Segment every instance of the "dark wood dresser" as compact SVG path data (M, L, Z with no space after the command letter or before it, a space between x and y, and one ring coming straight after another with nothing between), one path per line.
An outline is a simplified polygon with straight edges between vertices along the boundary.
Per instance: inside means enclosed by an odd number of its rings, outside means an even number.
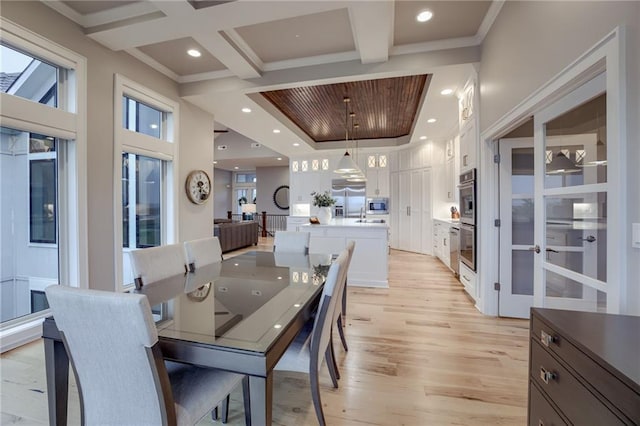
M530 328L530 368L528 425L533 426L568 425L640 425L640 317L581 312L551 309L532 308Z

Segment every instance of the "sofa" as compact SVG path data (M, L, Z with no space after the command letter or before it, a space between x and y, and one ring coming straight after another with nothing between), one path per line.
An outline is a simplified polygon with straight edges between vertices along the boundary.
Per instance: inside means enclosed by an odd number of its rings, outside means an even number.
M218 237L223 253L245 247L251 245L257 245L258 241L258 223L254 221L249 221L233 222L229 220L221 219L223 220L216 219L214 222L214 236Z

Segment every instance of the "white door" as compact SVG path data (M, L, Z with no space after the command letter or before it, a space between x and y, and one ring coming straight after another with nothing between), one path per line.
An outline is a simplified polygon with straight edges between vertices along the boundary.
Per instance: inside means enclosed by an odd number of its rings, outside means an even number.
M607 260L616 255L607 248L608 209L606 111L605 75L597 77L534 116L535 168L535 222L534 243L531 248L534 254L534 305L557 308L592 311L607 311Z
M500 216L501 220L500 235L500 283L499 316L529 318L529 309L533 304L534 252L528 249L534 245L534 153L533 138L520 138L518 139L503 139L499 141L500 159Z
M398 248L402 250L411 250L411 201L411 171L402 171L398 173L399 197L399 209L398 231L399 237L398 244Z
M410 172L409 194L410 193L409 207L408 211L409 215L407 234L409 242L408 250L413 252L422 253L422 204L423 184L423 170L414 170Z
M534 306L591 311L608 311L607 294L616 283L607 279L607 266L616 254L608 247L607 176L606 97L603 74L534 115L534 139L500 139L500 260L500 278L499 315L528 318L530 306Z

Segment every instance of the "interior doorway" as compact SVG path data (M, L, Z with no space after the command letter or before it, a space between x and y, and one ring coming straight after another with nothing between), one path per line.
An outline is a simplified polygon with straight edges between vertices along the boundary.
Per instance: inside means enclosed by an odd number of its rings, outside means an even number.
M500 227L499 234L500 260L499 275L500 279L498 307L500 316L528 318L530 306L539 306L590 311L607 312L607 293L611 287L607 279L608 258L614 254L608 249L607 232L609 223L607 169L607 101L604 73L581 86L547 107L535 112L532 119L499 140L499 197Z

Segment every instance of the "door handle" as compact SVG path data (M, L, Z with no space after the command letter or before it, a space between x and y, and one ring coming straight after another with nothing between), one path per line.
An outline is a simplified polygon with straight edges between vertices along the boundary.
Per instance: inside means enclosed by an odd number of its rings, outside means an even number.
M407 216L410 216L411 215L410 206L407 206L406 208L406 212Z
M548 248L546 248L546 252L559 253L559 251L554 249Z
M541 250L540 249L539 245L536 245L532 247L529 247L528 251L533 251L537 253L538 254L539 254Z
M585 238L577 238L580 240L586 241L590 243L592 243L596 241L596 237L592 235L590 235Z

